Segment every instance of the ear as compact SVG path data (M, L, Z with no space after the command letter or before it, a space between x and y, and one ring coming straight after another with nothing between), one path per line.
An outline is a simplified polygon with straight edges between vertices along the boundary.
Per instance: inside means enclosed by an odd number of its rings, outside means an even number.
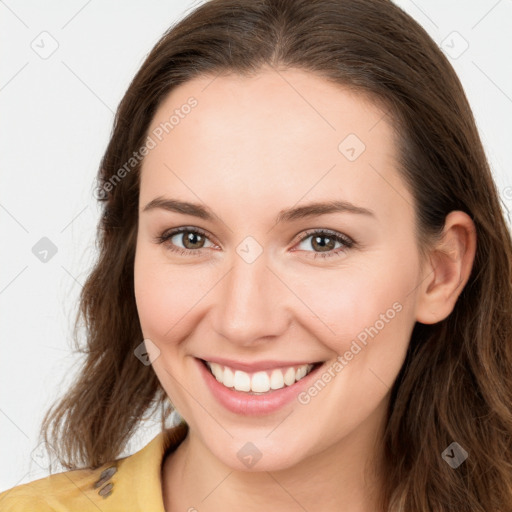
M422 276L423 280L419 288L416 305L416 320L421 323L432 324L442 321L451 313L460 294L469 279L476 251L476 228L471 218L465 213L461 211L453 211L447 215L442 235L439 241L429 252L422 269Z

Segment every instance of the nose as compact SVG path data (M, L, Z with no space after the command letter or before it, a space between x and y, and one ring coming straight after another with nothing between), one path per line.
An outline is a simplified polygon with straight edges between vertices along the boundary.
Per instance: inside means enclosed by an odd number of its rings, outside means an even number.
M221 293L215 298L219 301L214 307L213 324L214 330L221 336L234 343L245 346L264 343L283 334L291 321L291 312L288 306L291 293L268 265L268 260L264 251L252 264L247 262L237 254L234 255L233 264L229 272L219 284Z

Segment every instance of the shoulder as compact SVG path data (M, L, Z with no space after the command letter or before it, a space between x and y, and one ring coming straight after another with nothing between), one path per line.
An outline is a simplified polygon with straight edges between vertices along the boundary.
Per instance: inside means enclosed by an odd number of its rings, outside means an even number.
M98 510L97 505L97 488L96 484L105 470L111 474L116 464L106 467L102 467L96 470L88 469L73 470L51 475L38 480L14 487L0 494L0 509L4 512L17 512L32 511L37 512L62 511L64 506L70 510Z
M120 459L111 463L106 464L96 469L83 469L68 471L51 475L44 478L14 487L0 494L0 511L5 512L43 512L71 510L78 510L86 512L90 510L98 511L98 504L102 504L101 510L110 510L104 507L105 503L105 498L112 493L114 475L117 473L124 459Z
M76 511L85 512L102 510L102 512L151 510L153 512L164 512L161 485L161 465L165 454L176 448L186 435L187 428L179 426L159 434L142 449L130 456L107 463L97 469L80 469L54 474L38 480L14 487L0 494L0 511L5 512L55 512Z

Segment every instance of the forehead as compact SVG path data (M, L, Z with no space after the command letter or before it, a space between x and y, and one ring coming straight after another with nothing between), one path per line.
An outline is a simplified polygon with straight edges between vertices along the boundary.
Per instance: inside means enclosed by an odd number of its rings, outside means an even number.
M362 206L380 205L382 209L391 208L399 195L410 205L412 201L397 172L394 133L385 110L367 97L304 70L267 70L250 77L231 75L198 77L175 88L159 106L148 131L156 145L143 160L141 182L141 200L168 193L196 200L221 197L241 207L253 200L265 205L265 194L270 192L275 203L275 191L279 189L281 206L295 204L303 197L309 200L336 196L356 202Z

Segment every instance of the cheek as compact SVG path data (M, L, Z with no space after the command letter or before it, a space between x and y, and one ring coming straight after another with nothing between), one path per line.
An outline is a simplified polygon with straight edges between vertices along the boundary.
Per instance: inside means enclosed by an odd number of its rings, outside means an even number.
M316 418L318 425L331 425L333 438L340 438L352 429L375 409L389 391L399 372L405 358L415 320L415 311L412 291L416 285L416 265L413 257L406 262L391 254L387 257L381 253L362 267L351 266L333 278L334 273L314 282L303 282L301 291L303 300L315 311L316 317L310 316L301 324L304 329L313 333L322 344L333 351L332 362L313 384L298 397L300 403L307 406L311 418ZM338 413L325 406L326 403L337 403ZM353 412L347 416L346 411Z
M343 354L347 351L358 351L357 344L364 348L368 347L375 341L379 340L380 345L388 343L397 346L407 345L415 318L412 292L417 284L417 270L414 257L407 262L391 253L387 256L382 253L360 266L350 266L337 272L333 270L325 273L316 273L309 278L304 275L298 287L294 290L309 308L309 313L296 318L307 331L314 332L319 340L337 354Z
M135 294L139 318L144 336L151 339L157 344L177 342L187 335L195 318L201 299L214 284L209 282L212 278L207 269L198 272L197 267L192 273L187 265L178 265L166 262L159 251L142 247L137 250L134 267L134 278Z

